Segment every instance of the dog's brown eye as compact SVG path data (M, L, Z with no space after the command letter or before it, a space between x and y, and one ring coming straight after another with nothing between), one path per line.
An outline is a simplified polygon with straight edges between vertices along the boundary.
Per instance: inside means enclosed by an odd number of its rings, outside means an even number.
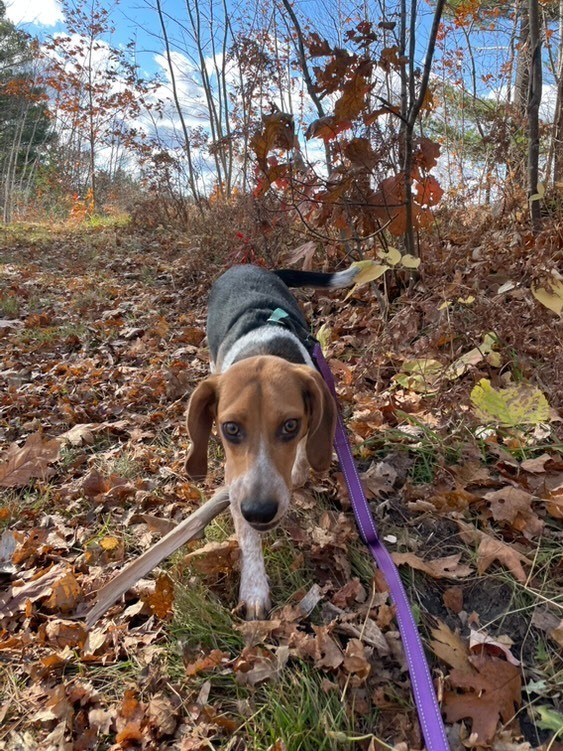
M227 439L231 440L235 440L240 439L241 435L241 431L240 427L237 423L233 422L227 422L222 424L223 433Z
M291 436L296 433L299 427L299 421L296 419L290 419L286 420L282 427L282 436Z

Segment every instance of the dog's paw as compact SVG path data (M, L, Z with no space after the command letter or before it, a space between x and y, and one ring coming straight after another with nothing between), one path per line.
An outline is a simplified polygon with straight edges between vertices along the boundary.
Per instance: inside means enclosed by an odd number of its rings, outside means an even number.
M255 582L253 585L241 586L239 597L239 603L237 607L237 612L246 620L265 620L271 607L271 603L269 595L269 589L266 581L259 585Z
M266 620L271 606L269 598L265 600L261 599L248 600L240 601L237 607L237 611L243 619L247 621L258 620Z

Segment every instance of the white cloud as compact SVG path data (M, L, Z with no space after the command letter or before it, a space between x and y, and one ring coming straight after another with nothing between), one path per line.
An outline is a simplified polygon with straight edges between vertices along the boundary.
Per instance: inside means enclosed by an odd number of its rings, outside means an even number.
M64 18L60 0L8 0L6 4L6 14L8 19L16 25L27 24L32 24L44 26L54 26Z

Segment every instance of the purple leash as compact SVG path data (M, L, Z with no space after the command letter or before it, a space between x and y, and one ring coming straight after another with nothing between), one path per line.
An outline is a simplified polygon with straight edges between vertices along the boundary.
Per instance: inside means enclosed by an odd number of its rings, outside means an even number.
M428 751L450 751L441 714L421 640L413 616L411 608L397 569L388 551L380 542L375 524L361 484L340 411L337 409L337 423L334 445L343 471L358 527L362 538L369 547L374 558L384 575L389 588L391 597L396 607L396 616L406 655L412 688L420 722ZM319 370L336 401L337 397L334 380L327 362L322 353L320 345L316 342L313 352L313 357Z

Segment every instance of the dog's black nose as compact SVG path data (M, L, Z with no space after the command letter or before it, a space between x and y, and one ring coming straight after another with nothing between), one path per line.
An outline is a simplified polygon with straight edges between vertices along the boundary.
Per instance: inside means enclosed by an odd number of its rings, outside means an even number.
M243 500L241 503L241 511L244 518L251 524L267 524L273 520L278 510L278 504L275 500L269 499L263 500Z

